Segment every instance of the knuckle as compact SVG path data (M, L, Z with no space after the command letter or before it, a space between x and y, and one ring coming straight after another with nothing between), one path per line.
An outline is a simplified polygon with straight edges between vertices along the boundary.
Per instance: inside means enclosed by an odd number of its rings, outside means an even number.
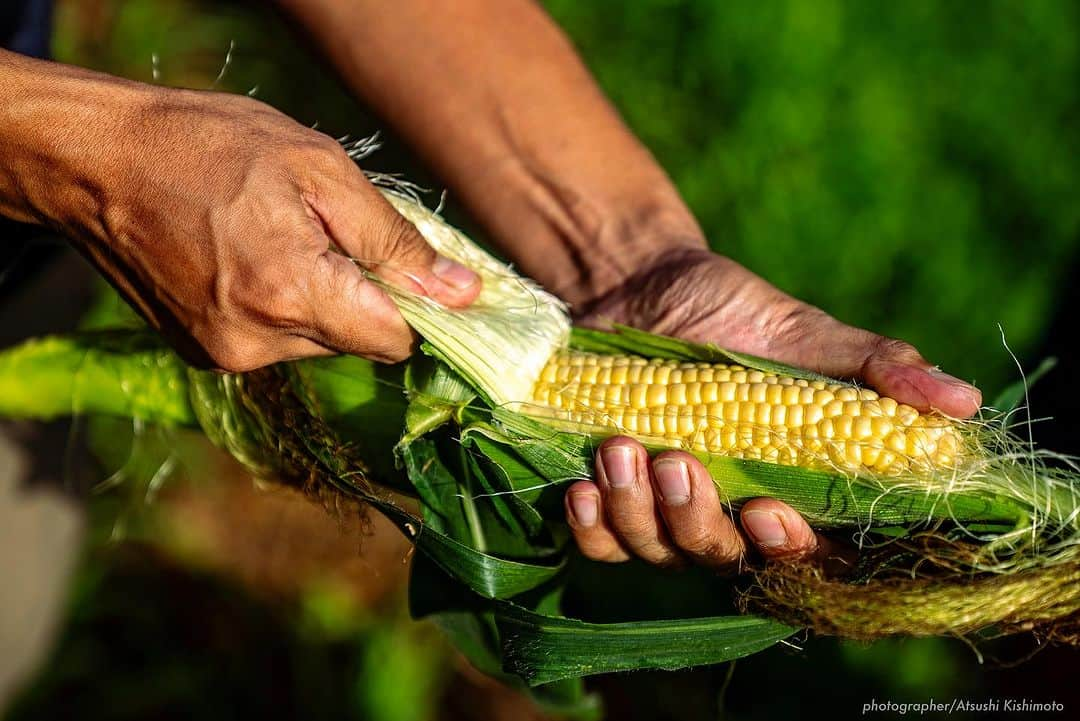
M319 167L335 177L340 176L352 170L352 161L344 150L332 139L328 138L324 141L318 141L311 146L310 153Z
M744 557L743 548L732 538L725 538L716 534L701 530L683 539L679 539L679 546L697 558L706 560L712 565L724 567L736 566L740 564Z
M240 373L254 370L267 364L267 360L264 354L257 344L249 341L238 340L221 342L207 349L207 354L216 369L229 373Z
M348 351L385 364L396 364L409 358L414 352L416 345L416 337L406 329L403 334L396 329L385 328L373 334L368 334L362 338L358 338L348 343Z
M327 158L340 163L343 160L352 162L342 144L328 134L312 129L308 133L310 133L312 145L326 155Z
M577 540L578 547L582 555L593 561L605 563L618 563L628 560L628 556L616 545L612 543L600 542L596 542L585 540Z
M823 321L829 317L825 312L817 308L792 299L788 299L784 302L777 302L772 313L768 314L762 318L759 332L766 338L783 340L794 343L806 340L815 333Z
M286 329L294 329L301 325L307 314L308 289L305 284L300 278L284 276L269 280L266 289L265 313L269 322L276 327Z
M383 350L373 353L373 359L379 362L390 364L395 364L404 361L410 357L413 351L411 346L395 346L382 349Z
M872 356L882 358L887 358L891 360L904 361L921 361L922 357L915 347L905 341L883 336L878 336L872 346Z
M636 548L637 555L643 559L655 565L666 568L672 568L679 567L684 564L682 557L674 550L655 540L650 541Z
M415 226L397 212L392 210L384 214L376 230L380 237L386 258L409 264L425 260L434 255L434 251L430 248L419 234Z
M629 514L623 513L616 502L611 501L611 512L613 516L613 525L619 535L625 540L639 547L645 547L651 544L658 532L655 520L652 516L646 516L642 514Z
M284 269L284 264L275 263L265 267L251 267L247 272L234 274L231 281L224 288L224 300L220 305L236 314L252 319L258 324L281 329L295 329L305 316L308 289L301 275L291 273Z
M329 136L317 130L303 127L303 133L294 138L293 151L294 159L309 165L316 164L322 167L340 167L343 159L348 160L348 155L339 143Z

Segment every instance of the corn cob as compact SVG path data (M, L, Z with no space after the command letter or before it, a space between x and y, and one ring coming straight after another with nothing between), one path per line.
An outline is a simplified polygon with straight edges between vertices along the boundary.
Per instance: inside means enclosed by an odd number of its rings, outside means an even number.
M949 473L963 454L964 437L955 423L935 414L925 414L869 390L827 380L808 380L731 365L678 362L568 350L569 320L561 302L491 259L461 233L443 223L417 203L389 192L386 198L413 223L436 249L479 272L485 287L473 308L448 314L392 287L387 288L408 321L494 406L520 409L527 414L555 418L585 432L625 433L656 445L773 463L890 476Z
M985 423L948 420L851 386L758 358L623 328L616 334L571 329L565 309L556 299L497 263L416 201L391 193L388 197L439 251L480 271L484 281L480 299L466 310L448 310L421 296L388 286L407 320L425 336L424 351L441 362L433 367L423 358L406 368L378 369L356 358L302 361L244 376L178 373L180 360L135 342L124 352L101 340L33 344L0 357L0 412L50 417L75 410L135 416L170 423L198 422L210 437L259 474L283 471L316 491L367 499L394 520L442 570L485 598L515 598L562 573L562 565L548 564L551 537L543 513L557 508L545 491L593 472L591 435L631 434L650 446L688 449L703 461L731 509L762 495L785 501L818 529L858 531L859 540L892 538L913 523L914 541L876 555L857 583L836 582L781 564L758 576L766 612L786 621L861 639L897 634L963 633L985 627L1037 628L1042 635L1077 641L1080 494L1074 466L1053 469L1038 451ZM453 520L449 537L434 523L422 535L402 511L369 492L366 457L385 459L375 477L396 478L391 445L407 469L426 511ZM545 558L542 566L519 561L523 541ZM441 454L442 440L451 440L466 452ZM514 531L485 534L488 522ZM904 576L880 575L897 568Z
M737 365L680 362L562 350L551 357L534 389L532 399L539 412L573 424L604 427L663 445L738 458L761 460L787 465L837 468L896 476L909 471L927 472L946 469L954 464L961 447L959 432L946 418L920 412L868 389L822 380L811 381L744 368Z

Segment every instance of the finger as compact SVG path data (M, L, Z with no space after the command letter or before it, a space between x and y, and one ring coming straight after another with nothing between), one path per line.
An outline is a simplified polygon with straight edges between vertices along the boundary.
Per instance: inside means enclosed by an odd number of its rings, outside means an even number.
M269 363L285 362L307 358L326 357L336 355L337 351L326 347L306 337L297 335L293 335L282 338L278 337L272 341L273 349L273 358Z
M466 267L437 253L425 240L415 226L398 213L352 162L345 157L340 166L322 178L308 201L331 237L346 253L388 282L426 295L450 307L463 307L474 301L480 291L481 282L478 275Z
M602 503L609 523L624 547L645 561L659 565L676 565L682 561L680 554L669 538L658 514L652 490L647 453L640 443L625 437L616 437L605 441L597 451L596 462L597 483L601 492Z
M883 339L868 356L862 368L861 377L867 383L881 392L922 411L933 409L954 417L965 418L972 416L979 410L982 402L981 392L975 387L928 364L912 347L901 341Z
M307 329L311 340L320 345L338 352L361 356L382 362L398 362L408 357L415 348L417 337L404 320L393 301L376 285L365 277L349 259L333 251L329 250L316 257L310 284Z
M785 561L808 560L823 564L827 570L836 571L849 567L855 557L855 549L835 542L814 532L803 518L794 509L778 500L767 498L759 498L747 502L740 511L740 519L745 533L764 559L771 561Z
M675 545L697 563L724 570L737 571L744 557L746 546L735 525L723 510L715 485L702 463L691 454L680 451L664 451L652 461L653 478L661 512L669 534Z
M569 488L564 498L566 518L576 543L582 554L591 560L603 562L621 562L629 559L630 555L622 546L615 534L608 524L603 511L600 491L594 482L582 481L575 484Z
M977 388L934 367L910 344L846 325L817 310L802 315L803 323L796 334L793 362L801 362L812 369L834 377L854 378L871 386L881 393L924 412L934 409L951 416L965 418L977 413L983 397Z
M303 358L333 355L332 351L304 337L267 331L263 328L253 332L229 328L216 333L211 344L204 346L194 342L181 342L176 345L177 351L191 366L221 373L240 373L249 372L275 363Z

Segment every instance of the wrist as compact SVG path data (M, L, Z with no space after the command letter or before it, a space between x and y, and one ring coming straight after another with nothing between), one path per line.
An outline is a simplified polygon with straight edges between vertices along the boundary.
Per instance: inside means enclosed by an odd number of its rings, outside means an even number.
M546 183L539 189L534 188L517 194L525 198L528 208L510 217L514 225L513 245L507 249L525 272L577 309L587 307L626 283L633 277L675 255L709 251L704 236L696 221L665 177L643 189L616 190L609 187L597 192L578 193ZM507 209L509 203L493 206Z
M590 303L618 287L660 256L680 249L707 249L704 235L672 183L648 151L613 119L607 126L599 121L565 132L563 141L541 144L524 140L535 135L504 127L485 136L487 145L471 157L467 173L457 172L451 179L468 207L482 221L504 252L527 274L576 307Z
M696 221L678 198L650 198L640 195L617 203L592 231L576 238L585 242L574 245L573 251L578 263L578 279L555 290L579 309L586 307L620 287L645 270L666 262L670 258L698 252L708 252L708 246Z

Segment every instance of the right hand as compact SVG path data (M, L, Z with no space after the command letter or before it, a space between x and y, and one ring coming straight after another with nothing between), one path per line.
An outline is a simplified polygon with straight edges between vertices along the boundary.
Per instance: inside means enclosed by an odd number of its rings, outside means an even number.
M480 291L480 280L472 271L436 254L410 223L395 211L332 138L301 125L264 104L244 96L147 87L137 102L73 140L84 145L83 158L93 153L92 168L78 168L96 195L88 213L69 210L64 229L75 234L81 249L155 329L163 333L190 363L236 373L284 360L341 352L389 363L409 356L416 339L389 297L365 276L349 257L389 282L423 293L451 308L470 304Z
M954 417L971 417L982 403L979 390L936 369L911 345L844 324L819 309L798 301L729 259L703 249L677 248L591 305L589 313L577 320L585 325L602 326L613 321L698 342L715 342L724 347L805 367L831 376L859 380L898 400L924 411L939 409ZM852 557L852 550L814 533L806 521L789 505L770 498L753 498L742 507L737 520L726 515L707 469L694 455L681 451L664 451L651 460L644 446L630 437L607 439L597 450L595 481L578 481L568 488L565 501L567 521L583 554L592 560L616 562L635 557L660 565L678 565L689 561L727 571L740 570L749 551L770 562L812 558L832 569L843 568Z

